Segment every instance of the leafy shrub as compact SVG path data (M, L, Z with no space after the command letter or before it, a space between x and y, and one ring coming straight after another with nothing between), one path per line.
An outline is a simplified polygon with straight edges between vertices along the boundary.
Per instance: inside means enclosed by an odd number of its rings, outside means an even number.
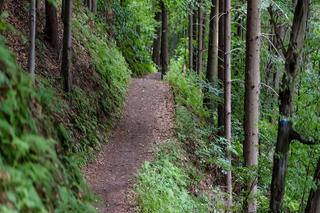
M153 40L154 30L156 23L154 19L154 15L152 5L152 1L149 0L145 1L131 1L125 4L127 5L122 7L118 1L114 1L112 6L116 17L114 29L117 42L117 44L120 48L122 53L130 68L134 76L141 76L147 73L155 71L154 65L151 59L150 55L150 47Z
M178 162L183 159L182 150L176 142L167 142L159 151L154 163L150 163L146 162L140 171L137 180L136 191L138 195L137 199L141 212L208 212L208 203L206 197L195 197L188 192L189 180L190 182L185 166Z

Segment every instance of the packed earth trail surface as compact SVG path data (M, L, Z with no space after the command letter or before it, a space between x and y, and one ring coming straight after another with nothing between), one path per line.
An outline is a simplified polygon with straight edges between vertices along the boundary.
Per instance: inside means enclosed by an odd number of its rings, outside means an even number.
M156 142L163 141L171 137L173 132L173 127L174 107L172 94L169 86L167 82L160 81L160 74L152 74L140 79L133 79L129 87L126 103L125 111L123 117L112 133L107 144L102 148L95 161L89 164L85 171L86 178L92 190L101 197L102 201L97 207L101 213L111 213L134 212L134 205L130 197L130 193L132 189L137 171L142 165L145 160L152 160L153 152Z

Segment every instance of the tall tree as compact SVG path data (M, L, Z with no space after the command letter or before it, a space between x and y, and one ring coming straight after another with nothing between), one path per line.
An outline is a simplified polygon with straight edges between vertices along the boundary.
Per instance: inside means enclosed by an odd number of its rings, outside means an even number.
M157 13L156 11L155 19L159 25L157 25L155 35L153 42L153 49L152 58L154 63L160 68L160 61L161 43L161 24L160 26L161 20L161 12L157 7Z
M2 12L4 3L4 0L0 0L0 14Z
M202 4L202 0L198 0L198 25L199 23L198 30L198 52L197 73L201 73L203 65L203 28L204 30L203 21L203 13Z
M45 35L45 37L52 46L52 47L57 48L58 48L58 22L56 6L51 2L47 0L45 2L45 4L46 20L44 33Z
M314 190L314 188L311 189L308 200L307 205L305 211L305 213L316 213L320 212L320 160L319 158L316 169L314 176L314 182L315 182L317 186Z
M97 11L97 0L92 0L92 7L91 12L96 13Z
M189 69L192 70L193 68L193 59L194 61L193 56L194 51L193 48L193 29L194 25L193 20L193 13L192 6L191 4L190 11L188 17L188 41L189 57Z
M231 147L231 0L225 0L225 52L224 61L225 65L224 86L224 92L225 122L224 135L228 145L227 150L227 157L229 161L230 167L227 171L226 180L226 184L228 196L227 201L227 208L230 209L232 205L232 179L231 164L232 158L230 149Z
M72 44L72 30L71 32L72 24L72 0L65 0L64 11L65 11L63 23L64 24L63 43L62 61L61 68L61 73L63 77L64 81L64 89L66 92L70 92L72 88L72 74L71 70Z
M195 9L193 9L193 41L197 41L198 37L199 26L198 19L198 11ZM198 65L198 48L196 44L193 49L193 70L196 71L197 71Z
M260 84L260 43L261 23L260 14L261 0L248 0L247 9L247 21L246 52L245 97L245 115L244 124L245 140L243 146L244 159L245 166L250 169L256 171L258 164L258 155L259 133L258 125L259 117L259 106ZM251 175L251 172L246 185L246 190L248 194L244 204L244 211L250 213L257 212L256 194L257 190L257 174Z
M162 25L161 44L161 70L162 76L161 74L162 79L167 72L168 70L168 64L169 60L168 55L168 33L168 14L166 6L163 0L161 0L160 3L162 16L161 21L162 19Z
M218 41L218 69L218 75L219 83L221 91L223 90L224 86L224 82L225 64L224 64L225 46L225 0L219 0L219 17L218 15L219 21L219 26L218 30L219 32ZM222 103L218 103L218 126L219 130L218 135L223 137L224 133L224 121L225 123L224 114L224 108Z
M219 1L217 0L212 0L211 10L210 15L209 34L208 49L208 53L207 72L206 77L209 82L213 83L214 79L216 79L218 74L218 35L219 29L218 31L219 21Z
M30 42L29 53L28 68L31 75L32 81L36 80L35 79L35 49L36 31L36 0L31 0L30 5Z
M301 50L304 44L305 34L308 17L310 0L297 0L291 29L291 33L287 50L284 46L284 42L281 40L281 45L285 59L285 71L283 75L279 95L279 110L280 114L278 124L278 129L277 140L273 162L273 170L271 188L270 211L275 213L281 212L283 196L284 196L286 172L287 172L288 155L290 144L294 139L305 144L314 144L314 142L306 140L293 129L292 120L294 112L293 98L295 93L296 82L295 80L298 74L301 54ZM276 35L280 40L280 37L276 31Z

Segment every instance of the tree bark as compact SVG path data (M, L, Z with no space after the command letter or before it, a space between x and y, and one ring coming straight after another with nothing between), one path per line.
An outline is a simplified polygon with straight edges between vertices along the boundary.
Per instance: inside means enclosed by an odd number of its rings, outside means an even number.
M219 27L218 32L219 30L218 43L219 52L218 55L218 76L220 88L221 91L225 90L224 89L224 81L225 65L224 63L225 47L225 1L223 0L219 0ZM222 103L218 103L218 126L219 130L218 135L223 137L224 133L224 129L225 121L224 116L225 118L224 112L224 108Z
M197 10L193 10L193 41L197 41L198 37L198 31L199 27L198 18L198 12ZM198 64L198 48L196 44L193 49L193 70L197 72Z
M72 25L72 0L65 0L65 6L64 4L65 9L64 20L63 19L64 24L63 45L62 60L61 69L61 73L64 80L64 88L65 92L70 92L72 89L72 75L71 66L72 60L71 62L72 52L72 29L71 31Z
M57 48L58 48L58 24L57 11L55 5L54 5L47 0L45 2L46 18L45 31L44 29L45 38L51 45L52 47Z
M4 3L5 1L4 0L0 0L0 15L3 10Z
M231 0L225 0L225 56L224 58L225 62L225 71L224 92L225 126L225 133L224 135L228 145L227 150L227 158L230 164L230 168L227 171L226 180L226 184L228 196L226 203L227 209L228 207L228 212L231 212L232 202L232 181L231 164L232 158L230 150L231 146Z
M219 21L219 1L215 0L212 0L212 3L210 15L209 34L208 49L208 53L207 72L206 77L209 82L212 84L217 77L218 73L218 37L219 29L218 31Z
M92 7L91 11L94 13L98 12L97 11L97 0L92 0Z
M248 0L247 11L247 25L246 48L246 64L245 87L245 114L244 125L245 139L243 147L244 158L246 167L254 171L253 175L250 176L246 184L246 191L248 195L244 204L244 211L248 213L253 213L257 212L257 205L255 196L257 192L257 173L258 159L259 131L258 127L259 115L259 106L260 84L260 46L261 20L260 18L261 0Z
M162 17L162 26L161 45L161 73L162 73L161 77L163 80L164 75L167 73L168 69L168 64L169 60L168 55L168 18L168 14L166 6L163 0L161 0L160 5L161 5Z
M202 72L203 62L203 29L204 29L203 24L203 15L202 4L202 0L198 0L199 5L198 8L198 25L199 23L198 32L198 58L197 66L198 64L197 71L198 74Z
M303 46L304 42L306 26L308 18L310 0L298 0L295 9L288 49L286 52L282 42L282 48L286 57L285 64L285 71L282 80L279 96L279 108L280 114L278 128L277 142L274 156L273 171L271 187L270 211L274 213L280 213L282 208L282 202L284 194L286 173L287 173L288 154L291 141L295 139L303 143L306 141L301 139L301 137L296 137L297 133L293 129L291 120L294 112L293 109L293 97L295 93L295 80L298 73L298 67L301 55L300 52Z
M190 13L188 17L189 21L188 20L189 24L188 22L189 25L188 30L188 38L189 36L188 40L189 56L189 67L190 71L193 70L193 52L194 54L193 45L193 24L194 26L193 19L193 12L194 11L190 10Z
M30 75L33 82L35 81L35 49L36 31L36 0L31 0L30 5L30 42L29 53L29 57L28 66Z
M161 45L161 27L160 25L158 26L156 28L156 35L153 42L153 50L152 57L153 61L157 66L159 69L161 65L160 63L160 59ZM161 22L161 11L157 11L155 16L155 20L160 24Z
M308 200L307 205L305 211L305 213L316 213L320 212L320 175L320 158L318 161L316 170L314 176L314 181L317 185L318 186L314 189L311 189Z

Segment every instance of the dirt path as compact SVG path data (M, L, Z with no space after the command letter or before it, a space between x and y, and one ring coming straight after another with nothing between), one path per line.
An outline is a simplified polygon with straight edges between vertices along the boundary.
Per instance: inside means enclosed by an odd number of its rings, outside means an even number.
M132 188L136 172L140 167L144 161L152 159L154 143L159 140L169 139L172 134L174 109L173 108L173 100L169 85L167 83L159 81L159 73L147 76L143 79L133 79L130 86L126 102L126 108L123 118L113 132L108 143L104 146L94 162L88 165L85 171L85 175L88 182L93 191L97 193L101 197L103 202L98 207L101 212L106 213L112 213L133 212L133 207L129 201L128 194Z

